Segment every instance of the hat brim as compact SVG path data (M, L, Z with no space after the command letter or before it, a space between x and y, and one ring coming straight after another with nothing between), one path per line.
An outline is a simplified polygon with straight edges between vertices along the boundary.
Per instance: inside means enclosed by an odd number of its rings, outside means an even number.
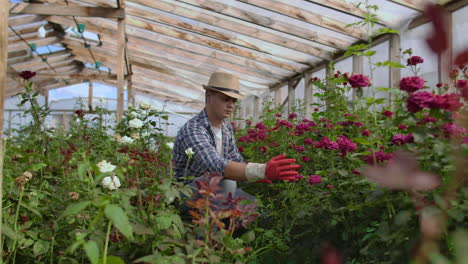
M246 97L243 95L232 92L230 92L222 91L215 88L217 87L205 86L207 85L202 85L205 90L209 90L219 92L224 94L230 97L237 99L243 99Z

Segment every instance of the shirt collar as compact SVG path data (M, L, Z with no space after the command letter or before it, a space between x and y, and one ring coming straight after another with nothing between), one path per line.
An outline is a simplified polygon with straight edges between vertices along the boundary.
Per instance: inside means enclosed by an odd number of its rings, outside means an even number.
M200 112L199 117L200 123L206 128L210 130L211 128L211 124L208 118L207 114L206 109L204 109ZM222 120L222 130L225 130L226 128L226 126L229 122L227 118Z

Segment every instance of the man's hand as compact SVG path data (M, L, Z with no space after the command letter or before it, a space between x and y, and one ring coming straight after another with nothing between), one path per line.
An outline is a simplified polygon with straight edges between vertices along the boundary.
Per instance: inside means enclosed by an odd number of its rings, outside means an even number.
M297 161L294 159L286 159L286 154L282 154L273 158L268 162L266 164L265 177L270 180L295 180L297 174L299 174L296 170L300 168L300 165L296 164L292 164Z

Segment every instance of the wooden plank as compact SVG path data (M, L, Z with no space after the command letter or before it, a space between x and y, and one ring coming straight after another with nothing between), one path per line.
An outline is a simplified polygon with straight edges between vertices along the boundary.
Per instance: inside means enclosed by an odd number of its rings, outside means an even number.
M26 26L27 24L31 24L37 22L43 23L41 22L45 19L44 18L43 16L33 15L29 15L25 14L27 15L16 15L9 17L8 21L8 25L12 27L19 26Z
M88 80L88 106L90 110L93 109L93 82L92 80Z
M280 106L282 102L281 99L282 101L281 91L281 87L279 87L274 90L274 94L275 106L278 107Z
M42 39L37 38L33 40L28 41L29 44L34 44L38 47L55 44L60 43L61 39L62 38L55 36L51 36L53 37L49 37ZM8 45L8 52L18 51L23 50L29 50L30 48L26 43L22 42L21 43L11 44L13 45Z
M283 77L291 74L292 71L285 70L256 61L247 59L228 53L222 52L198 45L194 45L188 42L145 31L139 28L127 27L127 34L129 37L129 45L135 44L136 46L145 44L149 44L153 53L165 53L199 61L202 63L208 63L214 65L222 69L233 70L242 73L273 81L279 78L274 75ZM108 36L115 36L115 31L111 30L115 25L107 22L100 27L92 21L82 18L86 24L88 29L93 32ZM56 17L52 16L47 18L51 22L71 26L75 25L73 20L62 17ZM294 71L300 71L301 68L295 66Z
M4 1L0 6L0 153L3 153L3 136L4 114L4 108L5 90L7 86L7 71L8 67L7 63L8 49L8 33L9 1ZM0 170L0 186L4 187L3 186L3 170ZM2 236L1 229L1 224L0 227L0 241ZM0 189L0 199L2 199L2 192ZM0 161L3 165L3 154ZM0 210L2 209L0 200ZM0 213L0 220L1 218L1 211Z
M306 109L305 108L306 114L306 118L310 118L312 113L312 108L311 104L313 103L313 85L311 84L312 78L312 74L310 73L305 73L304 76L304 102Z
M198 23L192 23L185 19L176 18L173 16L165 15L161 13L157 13L131 6L128 6L126 10L128 15L130 15L141 18L147 19L170 26L196 33L200 35L213 38L249 49L270 55L304 64L308 64L308 60L303 56L293 56L290 50L278 45L273 45L269 43L261 42L250 36L244 36L224 30L225 31L202 26ZM324 50L320 50L316 48L314 54L314 56L326 59L331 58L331 53ZM166 31L172 29L167 27ZM156 32L166 34L159 31Z
M424 10L425 5L427 2L427 0L387 0L393 3L397 4L404 7L412 9L419 12L423 12Z
M127 98L128 103L134 105L135 103L135 93L132 80L128 80L130 81L127 81Z
M277 0L237 0L239 1L265 9L271 11L294 18L314 25L341 33L358 39L364 40L368 40L368 35L365 30L361 28L356 26L352 26L348 27L346 22L339 21L329 16L322 15L314 12L308 11L304 9L293 6Z
M352 60L352 73L355 74L363 74L364 68L364 57L362 56L353 55ZM358 97L362 96L362 88L352 88L352 97L353 101L357 99Z
M314 47L313 45L303 43L291 38L285 41L285 36L277 33L264 30L260 27L256 26L212 12L209 14L205 11L199 11L199 9L193 9L187 8L175 2L143 0L134 0L133 2L146 6L154 8L180 16L191 19L211 25L249 36L278 45L314 56L321 57L324 53L328 56L328 52L318 47ZM351 43L346 43L342 41L340 48L345 48L351 45Z
M438 75L439 83L446 84L450 84L452 81L450 77L450 72L454 66L453 65L453 47L452 49L453 38L452 13L447 13L447 17L446 23L447 31L448 47L445 51L438 55ZM456 91L451 91L454 92Z
M304 73L312 73L324 68L326 68L328 64L328 61L322 61L311 67L305 70L298 74L291 76L285 80L277 83L271 86L270 87L271 90L275 90L278 87L284 86L288 81L290 79L297 79L302 78ZM371 46L374 47L386 41L390 38L392 34L388 33L387 34L383 34L373 39ZM336 63L349 57L350 56L344 56L345 52L341 51L336 53L333 57L333 61ZM361 44L366 43L361 41L356 43L354 44Z
M295 80L290 80L288 83L288 113L292 113L293 112L293 108L295 105L296 98L295 93L295 84L294 86Z
M389 59L392 63L393 62L401 63L401 40L399 35L397 34L393 34L389 41ZM389 69L389 87L395 89L399 89L399 84L401 77L401 68L391 67ZM392 93L388 93L388 100L389 106L393 107L392 102Z
M16 26L12 26L10 25L17 33L21 35L24 34L33 33L37 33L39 27L43 26L46 28L44 29L49 29L50 25L45 20L45 18L39 17L40 18L39 22L36 22L28 24L20 24ZM9 28L8 35L10 37L16 36L15 32Z
M281 79L277 77L269 75L264 75L255 71L250 70L233 63L229 63L222 60L214 59L201 56L188 52L183 53L191 57L189 58L168 53L175 50L177 53L178 50L172 47L160 46L166 49L157 52L158 45L156 43L152 50L143 46L138 43L133 43L130 37L130 54L133 54L135 49L143 52L138 56L143 55L147 58L155 59L160 58L169 62L168 65L173 65L172 62L180 62L198 68L205 69L210 72L204 75L209 75L216 70L221 69L238 75L243 80L264 85L269 85L273 81ZM72 49L74 54L78 56L82 55L87 57L90 55L83 52L83 48L81 45L77 46L75 42L71 42L67 40L63 41ZM99 58L103 62L109 63L109 59L103 56ZM134 62L138 57L130 55L131 62ZM99 54L102 49L94 48L95 53ZM270 81L267 77L271 77ZM261 79L258 77L264 77ZM83 58L76 58L79 59Z
M238 8L210 0L178 0L178 1L214 12L252 23L288 34L335 48L342 46L343 41L341 39L328 36L312 31L311 30L277 20L274 20L270 17L260 15Z
M445 11L452 13L453 12L460 9L465 7L468 6L468 0L455 0L447 3L443 5ZM422 14L411 21L408 27L408 29L412 29L424 24L430 22L426 15Z
M366 11L357 7L357 6L349 2L340 0L305 0L305 1L319 5L324 7L333 9L340 12L362 19L366 18ZM379 22L376 24L385 25L383 26L391 24L386 20L381 17L378 17Z
M9 64L13 69L20 70L25 70L38 65L45 64L45 62L40 57L36 56L37 57L30 57L27 61L23 61L14 63L9 63ZM64 50L55 53L42 55L42 57L46 59L48 63L52 62L56 62L62 60L67 59L73 55L68 51Z
M10 13L15 14L25 14L46 15L44 16L53 15L65 16L86 17L118 18L117 19L125 17L124 9L120 8L93 7L85 6L71 6L67 5L45 4L26 4L18 3L13 5L13 7L10 11Z
M123 114L124 92L125 65L125 52L126 40L125 36L126 18L119 18L118 21L117 39L118 47L117 58L116 56L118 68L117 73L117 121L121 121ZM125 0L121 0L121 8L125 8Z
M184 31L179 30L140 19L133 16L128 16L127 20L129 25L148 30L186 41L215 49L236 55L268 64L287 70L294 71L295 67L287 62L274 56L247 50L227 43Z

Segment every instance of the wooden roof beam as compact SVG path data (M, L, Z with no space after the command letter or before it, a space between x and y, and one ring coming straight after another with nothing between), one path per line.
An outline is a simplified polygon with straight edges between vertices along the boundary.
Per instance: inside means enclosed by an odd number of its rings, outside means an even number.
M150 50L154 53L170 54L199 61L202 63L209 63L218 67L236 71L242 73L273 81L281 76L283 77L291 74L291 71L285 70L256 61L244 58L228 53L222 52L198 45L194 45L188 42L172 38L154 33L150 33L141 29L127 26L127 34L130 46L132 42L138 45L147 44L151 46ZM113 24L107 24L103 27L100 27L92 21L85 21L88 29L93 32L112 37L116 33L111 29ZM62 17L56 17L52 16L47 18L51 22L67 25L73 25L73 20ZM300 69L294 69L299 73ZM135 49L139 50L139 46Z
M53 15L64 16L87 17L117 18L125 18L125 13L124 9L118 8L95 7L81 6L55 5L57 4L28 4L18 3L16 4L12 4L13 7L9 10L11 14L25 14L46 15L44 16Z
M37 39L27 41L30 44L34 44L38 47L50 45L60 43L62 38L57 36L52 36L43 39L35 38ZM19 43L8 45L8 52L18 51L23 50L29 50L30 48L26 43L22 42L20 43Z
M424 10L425 4L429 1L425 0L387 0L393 3L397 4L404 7L412 9L419 12L423 12Z
M270 90L274 90L288 84L289 81L297 80L298 79L303 78L305 74L315 72L325 67L329 64L329 61L323 61L312 67L310 68L301 73L293 75L286 80L278 83L270 87ZM376 46L384 42L385 41L389 40L392 34L389 33L380 35L373 39L372 43L372 47ZM344 57L345 51L343 51L336 54L335 55L333 60L335 63L340 61L349 57ZM365 43L361 41L357 43L355 44Z
M261 26L288 34L335 48L341 47L342 48L348 46L348 43L340 39L315 32L308 29L280 21L274 20L270 17L263 16L238 8L210 0L178 0L176 1L192 5L207 10L242 20Z
M453 12L460 9L465 7L468 6L468 0L453 0L443 5L444 9L448 12ZM430 22L427 17L423 14L412 20L408 27L408 29L412 29L424 24Z
M312 3L341 12L358 18L363 19L366 17L366 11L357 7L356 5L340 0L304 0L311 3ZM383 18L378 17L379 22L378 20L377 24L384 26L391 24L387 21L382 19Z
M301 57L302 58L291 56L291 53L286 50L281 46L280 47L272 45L262 45L262 43L257 41L249 36L242 38L237 34L219 30L208 28L191 23L186 20L175 18L174 17L162 14L156 14L142 9L129 6L127 9L127 15L133 15L130 18L138 20L138 17L151 20L173 27L193 32L202 36L205 36L213 38L249 49L274 56L304 64L308 64L307 60ZM310 47L308 51L313 52L313 56L314 56L324 59L328 59L331 57L331 53L322 49ZM167 34L159 30L158 33Z
M133 0L133 2L149 7L153 8L179 16L184 17L228 30L235 32L261 40L265 41L307 54L318 57L325 52L326 57L328 52L315 46L304 43L291 38L286 41L284 37L280 34L264 30L259 27L252 26L246 23L239 22L238 20L220 15L216 13L206 14L206 11L194 9L186 8L175 2L174 1L170 3L165 1L139 0ZM344 48L349 45L345 45L338 48Z
M359 27L355 26L347 27L348 23L337 20L329 16L326 16L312 12L275 0L236 0L244 3L252 5L271 11L303 21L307 23L311 24L330 30L334 31L359 39L364 40L368 40L368 35L365 30Z
M18 15L10 16L8 20L8 25L12 27L20 26L24 26L26 27L31 26L28 24L33 24L31 25L38 24L35 22L41 22L45 19L43 18L45 17L36 15L28 14L24 14L22 15Z

